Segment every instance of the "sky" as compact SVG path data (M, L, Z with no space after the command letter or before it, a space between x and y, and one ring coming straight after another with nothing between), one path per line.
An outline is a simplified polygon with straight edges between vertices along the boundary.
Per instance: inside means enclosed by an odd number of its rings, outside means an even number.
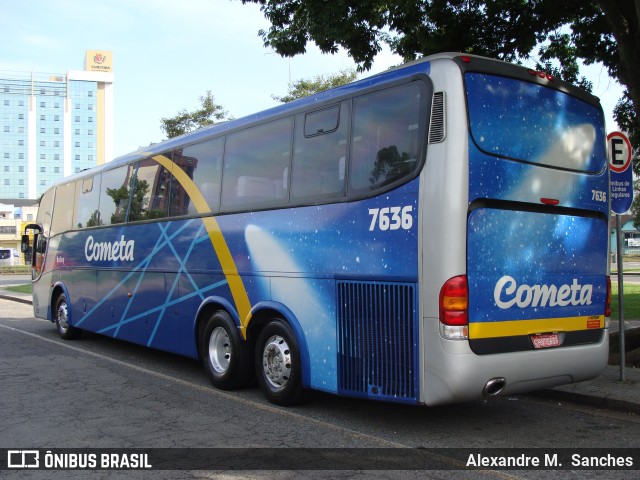
M70 70L82 70L86 50L113 51L114 93L114 155L119 156L164 139L160 118L173 117L182 109L194 110L200 106L199 98L210 89L216 101L236 119L279 104L271 95L286 95L289 82L321 75L329 75L356 66L345 51L325 56L313 44L308 44L306 54L289 59L283 58L264 46L257 32L270 26L256 4L242 4L240 0L113 0L96 1L75 0L1 0L0 30L5 40L0 45L0 71L51 73L64 74ZM601 98L607 119L608 132L617 129L610 116L623 89L607 76L604 67L592 66L585 72L594 85L593 93ZM375 58L371 71L359 75L363 78L401 63L401 58L385 50Z

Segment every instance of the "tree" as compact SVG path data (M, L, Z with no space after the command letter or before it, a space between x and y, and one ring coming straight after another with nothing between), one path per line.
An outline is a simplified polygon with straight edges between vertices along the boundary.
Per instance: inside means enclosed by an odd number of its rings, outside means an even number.
M319 2L315 0L242 0L243 3L258 3L272 27L259 32L264 44L284 56L293 56L305 52L307 42L314 41L323 53L336 53L339 47L345 48L361 69L368 70L384 42L407 61L425 55L447 51L456 51L487 56L512 62L526 60L534 53L557 59L571 71L576 66L574 54L586 63L602 62L612 76L627 88L637 113L640 95L640 0L564 0L560 9L557 0L407 0L392 2L384 0Z
M232 119L221 105L216 104L211 91L207 91L206 95L199 97L202 107L190 113L185 109L181 110L175 117L161 119L161 128L166 134L168 138L173 138L199 129L213 124L217 121L223 121Z
M340 47L345 48L361 70L368 70L384 43L407 61L426 55L447 51L455 51L486 56L512 62L533 62L565 80L590 89L589 81L579 75L580 60L585 64L602 63L610 75L627 89L614 112L614 117L620 127L628 133L636 151L633 162L635 172L640 175L640 62L640 0L534 0L401 0L393 3L383 0L321 2L316 0L242 0L243 3L257 3L271 25L270 29L258 32L267 46L284 56L293 56L305 52L307 42L313 42L325 53L336 53Z
M289 85L288 94L284 96L280 97L272 95L273 99L284 103L288 102L333 88L353 82L357 79L357 72L354 70L347 69L339 72L340 73L330 75L326 77L321 75L315 77L311 79L304 79L298 80Z

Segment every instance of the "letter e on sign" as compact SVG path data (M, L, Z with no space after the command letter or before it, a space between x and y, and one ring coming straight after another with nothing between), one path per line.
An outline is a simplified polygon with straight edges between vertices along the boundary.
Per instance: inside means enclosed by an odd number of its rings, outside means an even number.
M632 153L632 149L629 141L626 135L621 132L612 132L607 137L608 149L609 165L611 170L617 173L621 173L628 169L631 163Z

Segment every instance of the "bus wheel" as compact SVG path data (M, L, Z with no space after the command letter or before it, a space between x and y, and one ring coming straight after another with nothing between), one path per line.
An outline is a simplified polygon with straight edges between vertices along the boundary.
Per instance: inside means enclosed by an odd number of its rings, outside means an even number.
M252 365L251 350L248 346L240 337L237 327L226 311L217 311L209 319L205 325L201 339L201 354L205 369L211 381L216 388L227 390L241 388L247 385L251 377L252 371Z
M69 325L68 321L69 319L69 308L65 294L61 294L56 298L55 309L55 322L58 333L61 338L65 340L70 340L78 338L80 333L80 330Z
M295 336L290 326L285 322L279 319L274 319L264 327L259 336L256 344L255 365L257 380L262 391L269 401L275 404L284 406L297 404L304 400L305 394L302 384L302 375L300 359L300 355Z

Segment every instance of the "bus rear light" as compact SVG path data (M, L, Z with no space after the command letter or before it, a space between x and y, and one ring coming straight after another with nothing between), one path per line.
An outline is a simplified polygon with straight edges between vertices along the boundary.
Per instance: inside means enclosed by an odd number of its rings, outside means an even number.
M545 79L551 82L555 80L555 78L551 74L540 71L532 70L534 69L529 69L528 72L531 76L535 76L541 78L541 79Z
M611 277L607 275L606 280L606 288L607 286L606 294L605 313L605 317L610 317L611 315Z
M440 332L443 338L450 340L468 340L468 325L460 326L453 326L445 325L441 323L440 326Z
M466 56L461 56L460 58L462 61L463 62L468 64L471 63L471 58L472 57L464 55Z
M468 288L467 277L463 275L451 278L441 288L439 300L439 309L442 335L446 338L452 339L454 338L459 339L468 338Z
M540 197L540 202L547 205L551 205L554 206L559 204L560 203L559 199L547 198L543 198L545 197L541 198Z

